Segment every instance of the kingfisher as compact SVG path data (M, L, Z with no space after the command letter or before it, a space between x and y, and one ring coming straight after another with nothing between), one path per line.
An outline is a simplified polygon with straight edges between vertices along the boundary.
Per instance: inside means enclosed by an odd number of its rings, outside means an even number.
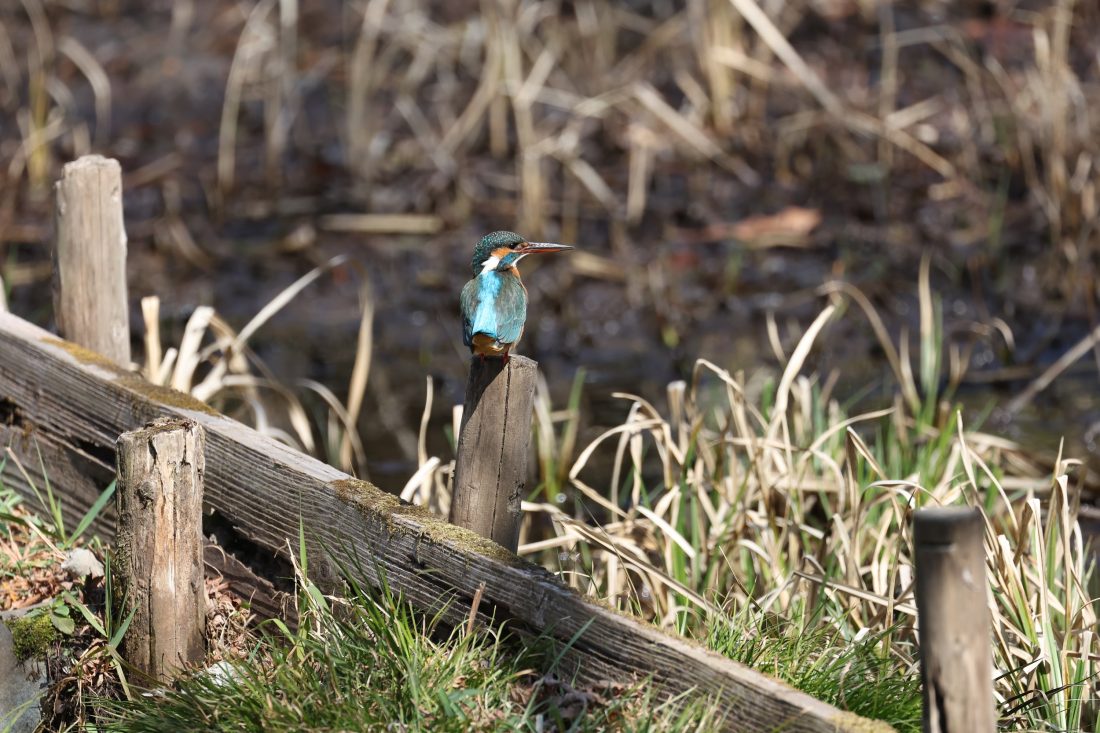
M527 308L527 291L521 280L517 265L520 260L530 254L557 252L574 249L572 246L553 243L530 242L520 235L509 231L499 231L485 235L475 247L472 263L473 278L462 289L461 300L465 343L476 356L508 359L509 353L523 333Z

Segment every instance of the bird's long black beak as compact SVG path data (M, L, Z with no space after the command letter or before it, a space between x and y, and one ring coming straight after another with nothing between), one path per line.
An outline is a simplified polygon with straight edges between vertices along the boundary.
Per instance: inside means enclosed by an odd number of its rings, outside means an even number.
M515 252L525 254L559 252L574 249L573 246L554 243L532 242L526 242L516 248Z

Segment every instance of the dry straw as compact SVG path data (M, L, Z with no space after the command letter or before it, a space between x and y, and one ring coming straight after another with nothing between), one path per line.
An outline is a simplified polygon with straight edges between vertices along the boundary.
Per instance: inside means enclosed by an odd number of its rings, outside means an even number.
M921 506L967 504L982 508L985 518L998 697L1004 722L1023 727L1051 724L1070 730L1090 713L1083 702L1094 695L1100 650L1095 632L1096 613L1089 589L1089 557L1076 513L1081 488L1073 484L1077 463L1058 458L1049 473L1016 443L965 428L961 414L945 407L951 392L937 392L945 368L934 296L921 269L921 343L915 372L906 345L882 341L902 388L895 406L848 416L834 399L822 399L822 382L807 365L815 342L831 327L839 303L827 306L802 336L774 388L753 394L745 378L700 359L689 382L670 383L664 413L642 397L622 393L627 416L585 445L577 445L577 399L565 410L552 410L545 389L539 389L535 416L541 496L523 504L531 519L550 518L553 535L539 536L528 526L520 552L543 562L576 588L683 633L702 633L715 619L734 618L746 607L788 622L835 630L848 639L878 638L900 674L914 674L916 655L912 513ZM446 503L447 465L431 456L407 487L407 496L437 507ZM876 311L858 289L833 284L824 292L858 302L876 332L887 333ZM963 375L955 372L946 381L949 390Z

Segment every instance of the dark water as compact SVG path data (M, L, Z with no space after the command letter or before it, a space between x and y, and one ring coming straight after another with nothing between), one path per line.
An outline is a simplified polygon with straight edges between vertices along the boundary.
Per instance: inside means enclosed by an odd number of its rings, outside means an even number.
M358 329L360 283L368 280L376 309L371 379L361 424L372 478L384 486L400 487L415 469L414 439L425 399L425 378L431 376L435 390L428 450L447 459L451 455L444 429L451 423L451 407L462 400L468 356L461 342L457 297L468 272L470 251L481 230L469 229L432 238L323 238L309 256L271 254L269 239L237 239L232 254L206 273L178 278L156 253L136 257L141 278L134 278L132 297L159 293L169 330L179 333L195 302L213 303L224 318L239 327L289 283L330 254L350 253L352 262L315 283L258 333L251 346L281 380L318 379L343 397L352 366ZM729 370L778 375L782 368L769 343L766 318L773 313L783 350L789 355L806 327L829 301L818 290L836 272L837 248L827 245L810 250L749 251L733 242L702 245L639 242L630 265L637 272L661 271L661 290L643 287L632 298L630 282L577 274L568 254L523 263L531 300L528 328L519 351L539 361L556 407L563 407L577 369L584 369L583 438L623 419L629 403L611 398L612 392L634 392L663 407L667 382L690 377L695 358L706 358ZM1089 458L1096 452L1094 424L1100 425L1096 364L1090 356L1078 363L1020 412L1008 415L1003 408L1037 375L1090 330L1084 319L1020 309L1006 321L1016 341L1011 351L1000 334L973 335L1008 300L976 297L973 289L933 267L933 287L942 305L945 341L969 349L969 376L956 393L969 425L985 416L985 429L1043 451L1053 451L1065 435L1068 454ZM852 304L819 339L805 371L839 372L834 394L854 410L889 401L897 384L863 313ZM916 370L919 323L915 266L909 274L881 272L856 282L880 310L896 343L907 329ZM607 257L606 243L594 238L576 244ZM150 274L164 271L165 282Z

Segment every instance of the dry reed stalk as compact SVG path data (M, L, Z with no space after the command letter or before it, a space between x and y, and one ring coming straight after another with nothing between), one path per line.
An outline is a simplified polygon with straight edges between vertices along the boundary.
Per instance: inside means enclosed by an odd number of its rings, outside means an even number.
M843 119L845 113L844 106L838 97L831 92L791 45L769 17L754 0L728 0L739 13L750 24L771 51L781 60L825 110L838 119Z
M543 155L539 149L532 108L533 98L537 88L542 86L549 69L549 65L541 72L537 65L525 80L523 70L523 44L520 38L520 19L518 5L513 10L503 6L496 16L495 28L502 55L502 76L505 87L509 93L515 124L517 155L517 175L521 192L520 219L522 230L538 237L543 230L546 193L543 182L545 176L542 163ZM552 56L542 55L552 62Z
M40 195L44 192L52 166L51 150L45 143L52 137L47 134L49 107L48 85L55 58L55 46L52 32L41 0L19 0L32 26L34 43L28 51L29 108L25 114L20 114L26 149L27 170L32 188Z
M223 197L233 188L235 181L235 158L238 119L246 83L259 78L266 54L278 44L269 23L269 16L275 5L275 0L261 0L249 12L238 42L229 71L219 128L217 166L218 189Z
M850 284L841 282L830 282L820 288L822 294L843 293L851 297L865 314L881 346L898 382L909 408L914 412L919 410L920 400L911 376L906 378L902 359L894 345L880 316L863 293Z
M373 303L368 290L363 290L363 311L355 364L350 382L347 408L327 387L310 380L299 380L296 391L281 383L248 351L247 342L256 331L279 310L285 307L324 272L344 262L346 258L338 257L311 271L278 294L239 333L218 317L208 305L196 308L187 322L179 347L162 351L158 318L159 303L155 297L143 300L143 314L146 325L146 358L144 370L149 380L187 392L205 401L217 404L229 393L240 398L240 405L249 412L249 419L258 430L311 454L315 454L349 471L366 472L365 452L356 426L369 373ZM315 438L314 427L299 395L302 391L316 395L325 406L325 424L320 431L320 441ZM263 376L251 374L253 368L259 369ZM209 334L213 340L209 345L203 345ZM196 385L196 377L201 374L203 378ZM265 395L274 395L278 400L268 399Z
M17 97L17 91L21 86L19 68L15 51L11 41L11 37L4 22L0 22L0 75L4 80L4 88L3 93L0 97L0 104L5 107Z
M716 48L729 48L732 44L728 0L692 0L687 7L688 20L698 57L698 61L708 85L709 116L717 133L725 138L733 133L733 78L729 66L720 62L715 52Z
M348 103L345 127L345 135L348 147L349 167L360 175L366 175L369 170L366 165L370 141L374 132L373 127L367 124L367 104L375 83L374 65L383 19L388 8L389 0L370 0L366 8L355 47L349 63L349 78Z
M1079 341L1045 370L1042 374L1030 383L1024 391L1012 399L1005 408L1010 413L1017 412L1032 401L1037 395L1052 384L1057 378L1061 374L1072 365L1095 348L1100 342L1100 326L1097 326L1087 335Z
M364 447L358 434L357 424L346 408L329 388L313 380L298 380L297 384L320 397L327 407L327 429L323 434L326 446L332 446L325 458L339 464L341 452L339 448L345 440L350 446L351 452L346 463L340 466L343 470L365 472L366 463Z
M141 305L145 330L145 366L143 371L146 379L157 384L163 383L159 380L163 354L160 336L159 309L161 300L156 296L142 297Z
M880 90L878 112L879 118L885 122L891 119L890 115L895 112L898 92L898 65L899 49L897 40L893 4L892 2L878 3L878 14L882 52L880 67ZM879 139L878 157L888 171L893 166L893 149L885 139Z
M483 0L483 5L486 27L484 31L484 65L479 75L477 88L460 115L449 127L440 143L442 149L451 156L467 144L480 124L491 104L500 97L504 51L501 45L500 33L496 30L497 16L494 10L495 4L493 0ZM503 139L503 132L497 131L490 139Z
M70 36L64 36L57 43L57 53L66 57L78 68L88 81L93 91L96 120L95 140L100 147L106 144L111 127L111 116L112 98L109 77L104 69L86 47ZM74 113L73 118L78 118Z
M627 199L625 215L628 223L636 224L640 221L645 210L649 185L651 180L654 157L653 150L655 141L652 133L643 125L631 125L629 133L630 145Z
M300 103L298 92L298 0L278 0L278 29L275 49L269 56L265 65L267 94L264 99L265 159L267 179L268 183L277 183L281 181L283 166L281 165L293 120Z
M425 404L422 413L418 432L417 453L418 469L415 475L407 482L400 495L403 500L412 501L418 497L422 505L430 505L431 478L434 471L440 466L441 462L438 457L429 457L427 451L427 431L432 407L434 392L432 379L429 375L426 380L426 389Z
M443 221L439 216L427 214L348 214L331 214L320 217L319 225L322 230L336 232L347 232L363 234L436 234L443 228Z
M338 266L348 259L342 255L333 258L323 265L315 268L285 288L270 301L226 344L216 344L215 348L224 353L226 357L216 363L201 383L189 389L192 395L201 400L208 401L220 388L222 379L229 370L232 357L242 353L248 341L257 330L298 295L303 290L328 270Z
M740 160L725 153L708 135L702 128L673 109L651 85L646 82L638 82L633 89L635 99L673 133L699 155L710 159L732 172L747 185L756 185L759 181L759 175Z
M169 386L180 391L189 392L195 371L200 361L200 345L214 315L214 309L208 306L199 306L194 311L187 322L177 355Z
M798 79L803 86L833 119L845 125L853 132L877 135L909 153L945 178L954 178L957 170L951 163L927 146L901 130L885 126L881 120L846 108L840 98L833 94L797 52L768 16L754 0L728 0L760 36L763 41Z
M356 426L358 423L369 378L373 346L374 298L365 278L360 294L361 311L355 358L349 382L346 406L348 431L341 443L339 459L341 466L354 466L351 454L354 441L358 438ZM356 452L360 455L359 470L366 471L362 456L362 448Z
M396 101L395 106L408 124L423 152L433 163L439 171L448 175L453 175L456 169L456 162L440 145L438 137L435 133L420 107L411 96L403 94Z

